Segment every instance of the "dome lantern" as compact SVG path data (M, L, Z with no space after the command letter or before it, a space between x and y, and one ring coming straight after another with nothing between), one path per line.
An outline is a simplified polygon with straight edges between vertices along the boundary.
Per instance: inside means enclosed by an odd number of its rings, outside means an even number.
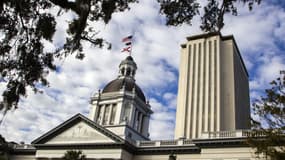
M121 62L119 66L119 78L130 78L134 79L136 73L137 67L137 66L132 57L130 56L129 56Z

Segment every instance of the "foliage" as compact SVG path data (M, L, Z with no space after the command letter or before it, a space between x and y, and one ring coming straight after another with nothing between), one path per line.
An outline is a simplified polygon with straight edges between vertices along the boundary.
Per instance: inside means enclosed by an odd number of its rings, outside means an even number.
M7 160L8 159L7 156L8 144L5 139L6 138L2 137L1 133L0 135L0 160Z
M253 115L255 115L255 118L252 118L252 124L253 132L249 138L248 142L252 147L256 148L256 153L258 154L262 153L267 156L271 157L274 160L281 160L285 159L285 99L285 76L281 77L283 78L279 78L271 82L271 88L266 90L266 96L262 97L261 99L256 101L253 105Z
M9 159L4 156L5 155L0 155L0 160L7 160Z
M236 7L237 3L240 2L248 5L250 11L255 3L260 4L261 0L208 0L206 5L204 7L204 12L201 16L201 23L200 27L203 31L208 32L215 32L219 31L223 28L224 24L224 18L225 14L229 13L235 16L237 16L238 11ZM202 6L198 0L157 0L161 5L160 12L165 15L167 19L166 22L167 25L172 25L176 26L180 25L184 23L192 25L191 24L193 17L200 14L199 9Z
M71 54L75 54L76 58L83 59L84 57L82 42L85 41L89 42L95 46L101 48L104 44L110 47L112 46L102 38L98 36L98 29L91 26L91 22L104 22L106 25L110 20L114 12L121 12L129 8L129 4L140 1L138 0L61 0L0 0L0 44L0 82L6 82L6 89L3 93L3 100L0 104L0 110L4 110L4 113L11 109L16 108L21 97L26 96L27 87L31 88L36 92L40 92L40 88L50 85L46 78L50 71L55 71L57 67L55 63L55 59L62 59ZM206 32L219 31L224 25L223 18L226 13L237 15L236 3L240 2L248 5L251 10L254 3L260 3L261 0L223 0L219 4L220 0L208 0L208 4L204 8L205 13L201 16L202 20L201 29ZM201 5L197 0L157 0L161 6L160 13L166 16L166 24L176 26L184 23L191 24L193 17L200 14L199 9ZM44 50L44 41L52 42L57 23L56 18L69 11L73 12L76 16L69 21L69 25L66 31L67 37L63 46L57 46L56 50L52 52L48 52ZM59 9L57 14L52 14L51 10L55 11L55 8Z
M84 57L82 45L82 41L87 41L98 47L102 47L105 42L102 38L97 37L95 28L87 24L94 21L102 21L108 23L113 13L123 11L129 8L129 3L137 2L134 0L77 0L73 1L65 0L1 0L0 3L0 63L0 82L7 82L6 90L3 93L3 101L0 105L0 110L3 109L6 111L13 108L16 108L21 96L25 96L27 87L31 87L37 93L40 87L49 85L46 77L49 72L56 70L55 59L63 58L75 52L77 58L81 59ZM44 41L48 41L52 42L54 34L56 30L56 18L65 12L72 11L78 16L70 21L67 30L68 36L63 46L59 46L54 52L48 52L44 51ZM56 7L60 7L59 12L55 15L48 12Z
M68 151L67 151L62 158L64 160L85 160L86 158L86 156L81 152L83 151L79 151L72 150Z

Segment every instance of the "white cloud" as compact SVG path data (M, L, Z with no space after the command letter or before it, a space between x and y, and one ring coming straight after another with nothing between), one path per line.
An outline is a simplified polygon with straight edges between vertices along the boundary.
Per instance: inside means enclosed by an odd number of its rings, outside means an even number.
M131 4L132 9L123 13L116 13L108 25L100 23L93 24L101 31L98 36L102 36L113 44L111 51L104 49L96 49L88 44L84 44L84 51L86 58L82 61L75 59L73 54L64 60L57 62L61 64L60 72L49 74L48 78L51 87L44 90L45 94L35 95L29 91L29 96L20 103L19 109L9 112L0 128L0 133L7 139L13 141L24 141L29 142L62 122L73 115L79 112L86 115L90 107L88 101L91 94L103 87L103 85L117 77L119 62L127 56L126 53L121 53L120 50L122 46L121 39L130 34L135 33L134 37L133 56L138 66L138 70L136 76L137 82L147 95L152 95L154 91L160 96L161 101L152 97L147 97L150 101L154 112L150 125L150 130L151 138L156 139L164 139L173 138L175 119L176 95L175 91L160 92L177 82L177 76L180 54L180 44L186 42L185 37L195 34L200 33L199 26L200 20L197 16L193 21L193 27L183 25L179 27L168 27L164 26L164 18L158 14L158 5L156 1L143 0L138 4ZM279 70L285 68L284 58L284 50L280 49L279 43L284 44L285 30L283 29L285 25L285 10L278 7L266 4L256 7L251 13L244 5L240 10L240 16L236 17L230 16L226 16L226 25L223 31L223 35L230 34L234 34L243 57L250 73L250 84L252 97L257 97L266 84L277 76ZM56 47L60 46L65 40L66 34L65 29L68 25L67 21L74 17L74 13L68 13L60 17L53 43L53 44L46 42L46 50L52 50ZM3 82L0 87L3 91Z
M150 102L152 109L154 113L152 114L150 124L150 138L153 139L166 139L173 138L174 136L175 112L169 110L169 108L168 108L159 102L155 99L151 99Z
M177 95L173 93L167 92L168 93L164 93L163 98L168 102L167 106L172 109L176 109L177 97Z

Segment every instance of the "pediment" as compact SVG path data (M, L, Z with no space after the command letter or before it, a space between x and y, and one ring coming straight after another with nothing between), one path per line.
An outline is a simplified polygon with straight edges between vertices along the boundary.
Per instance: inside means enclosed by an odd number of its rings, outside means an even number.
M94 128L90 126L83 121L81 121L70 128L64 131L58 135L54 137L45 143L46 144L53 144L72 143L106 143L115 142L115 141L103 134L98 131Z
M116 143L124 141L118 136L103 127L80 114L78 114L66 121L61 124L45 134L32 142L34 144L89 144L87 143L93 144Z

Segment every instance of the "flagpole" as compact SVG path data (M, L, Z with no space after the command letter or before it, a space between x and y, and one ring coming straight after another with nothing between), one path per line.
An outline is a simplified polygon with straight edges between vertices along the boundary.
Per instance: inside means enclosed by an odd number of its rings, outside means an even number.
M130 57L132 53L132 49L134 42L133 44L134 38L132 38L132 43L130 55ZM132 37L135 37L135 33L136 32L132 31Z
M131 50L130 48L129 56L131 56L132 52L132 45L134 44L131 44Z
M133 43L133 38L131 40L131 46L129 54L130 57L132 55L132 51ZM133 37L133 34L131 34L132 36Z

